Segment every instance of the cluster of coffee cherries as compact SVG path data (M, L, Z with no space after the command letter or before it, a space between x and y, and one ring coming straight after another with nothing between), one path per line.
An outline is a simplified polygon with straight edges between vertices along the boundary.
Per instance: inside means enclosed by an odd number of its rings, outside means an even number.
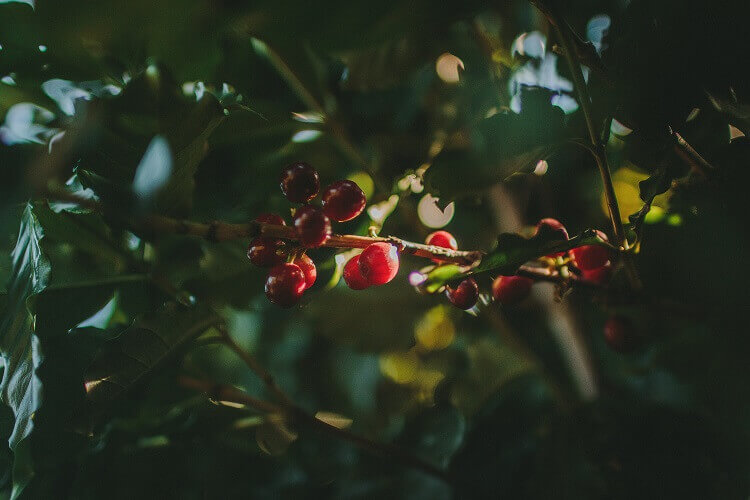
M533 281L527 277L515 276L499 276L492 282L492 295L494 299L504 305L510 305L518 303L529 295ZM474 278L468 278L453 286L447 285L445 292L448 299L454 306L460 309L467 310L475 306L479 298L479 286ZM426 239L426 244L454 250L459 249L456 240L452 234L443 230L431 233ZM444 263L438 259L432 259L438 265Z
M586 245L567 251L544 256L544 260L551 263L564 262L558 259L566 259L575 266L580 273L582 279L600 284L604 283L608 279L611 268L610 253L607 248L599 245ZM530 294L534 281L528 277L515 275L503 276L496 276L492 284L492 295L494 300L504 305L513 305L522 301ZM479 289L476 282L472 277L464 280L454 287L446 286L446 294L450 302L458 308L466 310L472 308L476 303L479 297ZM454 237L446 231L438 231L429 235L426 240L426 244L457 250L458 246ZM569 239L568 232L560 222L551 218L546 218L539 221L536 227L536 233L544 227L552 231L560 233L565 240ZM607 238L604 233L597 231L598 236L606 242ZM439 264L439 260L434 261Z
M607 247L599 245L585 245L571 249L567 252L563 252L552 254L547 256L547 260L557 261L557 259L562 258L564 262L571 264L580 272L580 279L597 284L603 284L607 282L610 276L612 265L612 256L610 251ZM570 238L565 227L558 220L551 218L546 218L539 221L537 225L537 232L544 226L551 230L560 234L566 240ZM606 242L608 238L603 232L596 230L595 232L600 239Z
M572 266L581 280L597 284L605 284L610 278L612 267L612 256L609 249L600 245L584 245L570 250L544 256L541 260L553 267L561 265ZM524 276L514 275L500 275L493 280L491 288L493 299L506 307L520 303L530 295L535 280ZM623 353L630 352L636 349L640 343L640 339L636 333L631 322L620 316L612 316L606 322L604 328L604 339L613 350ZM445 292L448 299L454 306L464 310L471 309L477 303L479 296L479 286L473 278L467 278L454 287L446 286ZM457 250L458 246L455 238L449 232L440 230L430 234L426 240L426 244ZM544 227L548 230L559 233L565 240L569 239L568 232L562 223L552 218L544 218L537 223L535 235ZM596 231L598 238L608 242L606 235L600 231ZM433 259L439 265L443 263L439 260Z
M362 213L366 205L366 195L354 181L340 180L329 185L322 193L320 207L310 204L320 192L320 177L318 172L307 163L295 162L281 172L280 189L290 202L302 205L294 211L293 225L298 245L293 246L280 239L260 236L251 241L246 254L255 266L270 268L265 287L266 296L273 303L282 307L291 307L299 301L305 291L315 283L317 272L314 262L306 253L307 249L323 246L332 235L331 221L342 222L350 221ZM349 260L344 269L344 279L351 288L360 289L389 282L395 277L399 266L397 247L385 242L376 242L364 249L362 253ZM262 214L256 218L255 222L277 225L286 225L285 219L276 214Z

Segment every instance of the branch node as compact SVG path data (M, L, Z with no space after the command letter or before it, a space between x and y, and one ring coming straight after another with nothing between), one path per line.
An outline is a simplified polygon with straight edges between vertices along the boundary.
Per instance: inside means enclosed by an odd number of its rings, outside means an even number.
M205 238L210 241L215 242L219 242L217 235L219 227L222 222L215 220L209 224L206 234Z

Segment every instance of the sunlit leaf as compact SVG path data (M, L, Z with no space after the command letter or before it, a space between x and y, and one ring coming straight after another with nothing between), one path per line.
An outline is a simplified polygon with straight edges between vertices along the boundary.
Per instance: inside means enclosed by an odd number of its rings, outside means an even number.
M154 197L167 183L171 177L173 166L173 159L171 150L165 138L157 135L151 142L145 152L143 157L136 170L133 182L133 190L138 197L145 201Z
M352 424L352 419L348 417L332 412L319 411L315 414L315 418L335 427L340 429L344 429L349 428Z

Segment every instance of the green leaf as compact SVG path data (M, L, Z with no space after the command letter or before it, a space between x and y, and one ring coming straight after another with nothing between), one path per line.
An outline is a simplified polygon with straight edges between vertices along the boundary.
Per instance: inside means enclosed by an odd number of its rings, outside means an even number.
M416 452L440 467L445 467L453 455L462 443L466 427L465 419L458 409L446 404L442 404L425 411L409 422L402 433L402 437L396 443Z
M54 474L41 476L49 478L62 473L59 467L81 438L70 430L76 428L86 428L86 409L80 405L83 382L83 369L90 361L93 348L101 339L96 336L68 333L69 329L94 313L110 298L114 289L127 283L144 281L145 276L133 275L68 283L54 281L56 242L74 246L79 243L81 248L92 253L106 245L106 240L99 240L70 221L81 218L89 220L93 215L75 215L63 212L56 214L45 205L34 206L29 203L23 213L17 243L12 255L12 271L7 300L0 331L0 347L5 365L2 384L2 397L14 413L14 426L8 440L14 452L14 498L29 488L49 487L49 482L34 483L38 470L59 470Z
M674 164L668 164L660 167L647 178L639 183L640 198L644 201L644 205L637 213L629 215L629 220L636 232L642 224L651 207L651 205L656 197L668 191L672 185L673 181L681 177L685 174L685 169L684 165Z
M111 230L104 222L100 214L88 213L73 213L66 210L56 213L51 208L44 204L34 205L34 214L47 237L56 243L71 245L77 249L95 258L106 262L109 267L116 269L121 268L125 260L125 251L118 247ZM59 279L54 280L59 283Z
M517 234L509 233L502 234L498 237L496 249L485 256L472 273L476 274L489 271L512 273L516 271L519 266L528 261L549 254L566 251L572 248L584 245L601 243L593 230L588 230L568 240L560 239L560 233L543 226L536 235L528 239L524 238Z
M503 233L498 238L496 248L484 256L478 266L468 271L464 271L461 267L454 265L439 266L428 274L424 286L427 292L434 293L447 283L487 272L493 272L504 275L512 275L524 263L549 254L566 251L570 249L585 245L606 245L603 241L598 238L594 230L588 229L579 235L567 240L561 239L560 233L543 226L536 235L528 239L513 233Z
M39 355L34 353L38 341L34 332L34 315L28 305L30 299L43 291L48 284L50 273L50 262L43 253L40 243L45 234L34 213L32 205L28 204L24 210L17 242L12 255L12 274L8 289L8 301L0 327L0 348L5 366L2 382L0 389L3 400L11 407L15 416L15 425L9 440L12 449L23 439L29 435L33 427L32 416L39 407L41 399L41 384L35 372L40 362Z
M480 191L514 173L532 169L538 161L549 157L561 143L565 136L564 115L562 110L551 105L548 94L541 89L525 90L522 112L518 114L511 112L502 112L485 119L470 128L468 147L454 148L448 147L436 157L424 177L430 190L441 195L441 201L446 202L468 192Z
M221 318L207 306L184 307L174 303L168 303L161 310L138 319L115 339L107 344L93 361L86 374L85 383L89 399L98 404L105 404L112 401L142 380L185 343L199 335Z
M130 208L134 194L140 198L142 208L177 216L184 216L192 210L196 171L209 149L209 138L226 117L224 109L215 96L208 92L204 93L198 102L185 96L168 71L155 63L132 79L119 95L101 99L98 103L102 110L103 120L89 123L95 143L82 151L78 172L81 182L101 197L105 204L118 206L124 211Z
M195 185L194 177L199 164L205 156L208 149L208 140L213 132L222 122L226 118L219 102L213 95L206 93L197 104L175 132L169 136L174 153L174 167L168 182L164 188L159 194L157 205L158 210L164 213L183 214L189 213L192 206L192 202Z
M717 95L709 94L709 100L716 110L728 116L731 122L745 134L750 136L750 106L737 101L736 96L731 96L735 98L722 98Z

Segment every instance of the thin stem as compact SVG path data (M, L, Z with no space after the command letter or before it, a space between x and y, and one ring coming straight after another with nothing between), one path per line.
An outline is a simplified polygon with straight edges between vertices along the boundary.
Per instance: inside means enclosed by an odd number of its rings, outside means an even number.
M675 151L681 158L695 170L705 176L709 176L715 172L715 168L701 155L675 130L671 130L671 133L675 140Z
M253 39L253 44L259 49L266 54L270 62L282 78L286 81L290 88L304 104L324 117L324 123L335 143L343 154L366 171L372 171L371 167L359 152L350 139L345 129L334 116L326 111L325 107L305 85L302 80L280 55L267 43L258 39Z
M285 414L298 423L326 434L351 443L366 452L388 458L424 472L442 480L448 482L449 478L445 471L402 448L388 443L379 443L344 429L336 427L323 421L292 404L279 407L267 402L259 400L232 386L217 384L188 377L182 377L180 381L181 385L206 393L211 399L250 406L266 413Z
M230 386L218 384L214 384L190 377L186 376L182 376L177 380L181 386L203 392L212 400L220 402L227 402L251 407L262 413L281 413L282 409L274 404L255 398L244 392Z
M170 233L196 236L217 242L243 238L250 238L258 236L283 239L291 241L298 241L296 232L293 227L254 222L239 224L216 221L207 224L169 218L153 215L132 223L135 230L154 235L162 233ZM365 248L373 243L384 242L396 245L401 252L425 258L438 258L445 261L467 264L475 262L481 258L483 252L475 251L461 251L407 241L394 237L372 237L353 235L334 235L322 246L338 248Z
M606 288L602 285L584 280L571 273L569 277L562 276L558 271L545 267L539 267L527 265L521 265L516 273L517 275L527 277L540 282L547 282L584 288L595 290Z
M291 400L276 383L273 377L251 354L236 343L226 330L226 326L222 324L218 327L223 343L239 356L243 361L262 381L268 389L277 399L281 403L287 407L293 404Z
M334 426L315 417L305 412L296 413L297 419L313 428L337 438L351 443L364 451L397 461L403 464L422 471L445 482L449 482L449 477L446 471L426 461L407 450L398 446L388 443L384 443L373 441L365 437Z
M614 232L616 244L624 248L626 244L625 234L621 219L618 205L608 164L605 148L600 139L594 121L593 112L591 108L591 100L581 67L577 59L577 53L573 43L574 36L570 28L553 7L547 6L548 10L544 13L553 21L553 25L560 38L573 79L578 98L585 120L589 137L594 150L594 155L602 180L606 202Z
M242 359L245 363L262 381L270 392L275 395L281 406L279 407L267 402L258 400L240 390L230 386L208 383L185 377L181 380L182 385L201 390L214 399L248 405L258 409L267 408L266 412L285 413L298 422L343 440L347 441L368 452L395 459L403 463L446 481L448 480L446 472L414 455L402 448L390 444L374 442L364 437L336 427L315 417L296 405L293 401L276 383L273 377L253 356L234 341L228 333L224 324L218 324L217 328L224 343Z

